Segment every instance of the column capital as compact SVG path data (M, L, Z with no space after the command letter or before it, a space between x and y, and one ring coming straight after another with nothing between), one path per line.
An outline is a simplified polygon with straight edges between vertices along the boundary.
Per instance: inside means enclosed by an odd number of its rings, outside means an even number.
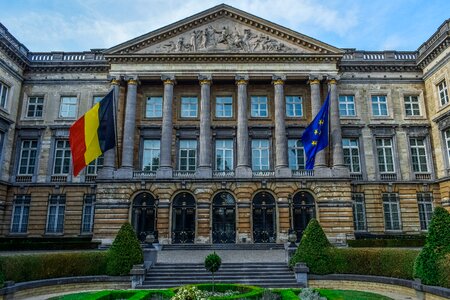
M120 80L114 78L112 79L111 79L110 83L111 85L115 85L119 86L120 84Z
M285 80L286 80L286 75L278 75L274 74L273 76L272 74L272 84L277 85L283 85Z
M198 77L198 79L200 83L200 85L206 84L210 85L212 82L212 75L210 74L199 74Z
M238 74L235 76L236 84L239 85L247 85L249 80L249 76L244 74Z
M174 74L162 74L161 76L161 80L162 80L164 84L169 84L174 85L176 83L175 76Z
M128 85L138 85L139 83L138 76L126 76L123 78L127 81Z
M340 78L341 77L337 75L335 76L327 76L328 83L331 84L337 84L337 82Z
M309 84L319 84L320 82L323 78L323 76L322 75L314 74L310 74L309 77Z

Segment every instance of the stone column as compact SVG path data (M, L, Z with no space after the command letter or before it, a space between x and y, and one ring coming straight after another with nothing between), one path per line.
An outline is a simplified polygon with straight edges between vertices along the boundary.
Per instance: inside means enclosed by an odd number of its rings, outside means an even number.
M342 141L342 134L340 120L338 99L337 92L337 82L335 78L329 79L330 95L330 129L331 145L333 153L333 168L345 168Z
M211 86L211 75L200 75L198 76L201 87L200 119L199 153L199 165L196 172L196 177L201 178L212 178L212 141L211 118L210 86Z
M103 167L99 170L99 174L98 174L100 178L111 179L114 177L114 172L116 165L116 158L117 144L116 140L116 147L105 152L104 155L104 160ZM117 116L117 114L117 107L119 98L120 86L120 81L115 78L111 80L111 85L113 89L114 93L114 111ZM117 131L116 133L116 139L117 137Z
M320 97L320 80L321 78L317 76L312 76L309 81L311 89L311 105L312 109L311 110L312 112L311 121L314 119L320 110L322 105ZM325 155L326 148L317 153L315 159L315 164L314 169L319 168L326 168Z
M137 88L138 82L136 77L129 77L127 82L128 84L126 100L124 123L123 137L122 150L122 157L121 168L118 172L118 178L132 178L133 168L134 147L135 147L136 114Z
M291 177L292 175L291 171L288 167L288 156L287 141L285 121L285 107L284 86L285 76L277 76L273 76L274 91L275 113L275 151L276 155L275 160L275 177Z
M173 122L173 93L175 81L175 77L171 76L163 75L161 78L163 82L164 86L163 114L162 119L162 127L160 149L160 167L157 172L157 178L172 178L173 172L172 162L171 158L172 148Z
M247 92L248 76L238 75L236 77L236 82L238 89L238 96L237 103L238 107L237 130L237 148L236 146L237 156L236 177L241 178L252 178L252 171L249 162L249 136L248 132L247 97Z

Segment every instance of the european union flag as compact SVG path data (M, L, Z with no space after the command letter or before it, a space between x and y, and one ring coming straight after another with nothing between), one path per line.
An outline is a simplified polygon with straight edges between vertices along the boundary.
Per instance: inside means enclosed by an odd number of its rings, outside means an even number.
M316 153L322 150L327 147L328 143L328 137L329 101L330 93L328 93L327 97L322 107L312 122L308 126L305 130L301 138L304 148L306 156L306 164L305 169L310 170L314 168L314 166Z

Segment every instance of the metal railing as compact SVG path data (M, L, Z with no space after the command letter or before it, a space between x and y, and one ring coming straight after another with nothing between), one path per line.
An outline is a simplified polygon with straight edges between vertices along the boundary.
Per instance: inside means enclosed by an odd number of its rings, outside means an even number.
M233 177L235 176L235 172L233 171L214 171L213 173L213 177L226 178Z
M293 176L296 177L313 177L314 175L314 170L294 170L292 173Z
M275 175L274 172L275 171L254 171L252 173L254 178L255 177L271 177Z
M156 171L150 171L142 170L140 171L133 171L133 178L145 179L146 178L152 178L156 177Z

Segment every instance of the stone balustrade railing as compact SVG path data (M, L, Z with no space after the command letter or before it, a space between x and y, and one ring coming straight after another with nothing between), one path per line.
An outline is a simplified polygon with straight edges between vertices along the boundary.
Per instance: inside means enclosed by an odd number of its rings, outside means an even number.
M402 61L415 61L417 57L417 51L360 51L353 49L345 49L346 51L341 61Z
M35 62L80 62L101 61L105 61L103 53L97 52L49 52L51 53L45 52L36 52L34 53L28 53L28 58L32 63Z

